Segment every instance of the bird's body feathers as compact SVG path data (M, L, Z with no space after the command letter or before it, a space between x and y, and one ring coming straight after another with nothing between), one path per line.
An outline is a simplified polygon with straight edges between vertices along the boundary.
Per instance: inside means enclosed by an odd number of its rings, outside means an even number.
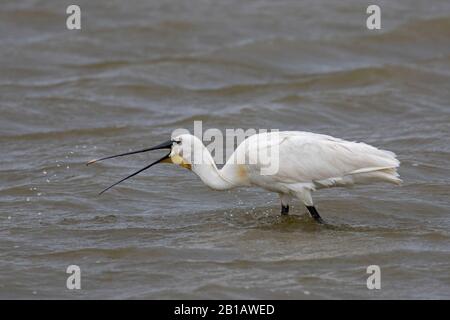
M351 186L355 184L362 184L376 182L401 183L396 169L400 165L394 153L376 148L367 144L359 142L352 142L325 135L307 132L291 131L264 133L251 136L239 145L235 152L220 171L226 177L231 177L231 182L237 186L246 185L258 186L282 194L288 194L302 198L302 194L318 189L339 186ZM278 146L278 169L275 174L267 175L262 175L261 170L263 166L259 161L258 155L266 149L273 148L274 145ZM236 159L240 160L247 159L245 164L235 164ZM245 169L245 176L232 171L243 171L242 165ZM309 203L310 196L306 196L307 199L301 199Z

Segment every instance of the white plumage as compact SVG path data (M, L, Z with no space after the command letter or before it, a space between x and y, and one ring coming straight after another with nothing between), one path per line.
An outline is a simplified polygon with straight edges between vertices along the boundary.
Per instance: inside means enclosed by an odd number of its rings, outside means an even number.
M290 131L256 134L251 136L241 143L224 166L218 169L209 151L197 137L187 134L178 136L166 143L156 147L128 154L166 148L170 148L170 154L145 168L149 167L158 162L172 162L192 170L209 187L216 190L224 190L239 187L257 186L270 191L277 192L280 196L282 207L282 213L286 214L289 210L289 203L292 198L297 198L307 207L310 213L317 221L322 222L311 197L311 192L322 188L350 186L356 184L365 184L375 182L401 183L397 170L400 164L394 153L376 148L365 143L351 142L325 135L306 132ZM267 167L267 158L264 163L261 159L261 154L269 154L270 161L276 160L278 170L270 174L262 174L263 168ZM270 153L275 148L276 152Z

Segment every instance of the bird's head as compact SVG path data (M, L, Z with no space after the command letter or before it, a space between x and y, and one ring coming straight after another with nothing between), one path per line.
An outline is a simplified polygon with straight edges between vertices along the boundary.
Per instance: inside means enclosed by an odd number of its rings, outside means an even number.
M174 163L190 170L191 170L195 159L202 159L197 157L202 155L203 144L199 138L189 134L181 134L167 141L150 148L109 156L102 158L88 161L87 166L96 162L118 157L129 155L157 150L166 149L169 151L166 155L143 168L119 181L107 188L103 190L100 194L120 183L159 163Z
M170 153L169 152L168 157L164 162L174 163L190 170L192 170L193 164L198 163L197 159L201 159L203 151L203 144L200 139L195 136L188 134L183 134L175 137L171 140L173 142Z

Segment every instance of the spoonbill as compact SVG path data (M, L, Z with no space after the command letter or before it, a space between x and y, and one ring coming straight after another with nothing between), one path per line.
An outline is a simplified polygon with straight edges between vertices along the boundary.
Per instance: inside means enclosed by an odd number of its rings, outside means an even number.
M256 186L279 194L281 202L281 214L286 216L289 212L289 204L293 198L300 200L306 207L312 217L319 223L324 223L313 202L311 193L318 189L334 187L346 187L358 184L366 184L374 182L384 182L398 184L402 182L397 171L400 164L393 152L382 150L362 142L352 142L326 135L307 132L293 131L281 131L255 134L247 138L239 145L223 167L219 170L210 153L198 137L188 134L182 134L156 146L141 150L128 152L89 161L87 165L107 159L162 149L166 149L170 151L161 158L115 183L102 191L101 194L118 184L134 176L158 163L172 163L177 164L194 172L207 186L214 190L226 190L238 187ZM271 147L277 147L277 152L271 156L278 162L277 172L271 174L261 174L263 165L259 159L259 153ZM196 156L203 161L194 161ZM247 162L237 161L246 158Z

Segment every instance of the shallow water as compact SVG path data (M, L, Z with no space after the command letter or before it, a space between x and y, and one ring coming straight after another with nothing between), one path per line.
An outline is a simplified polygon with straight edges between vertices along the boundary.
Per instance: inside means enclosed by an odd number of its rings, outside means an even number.
M408 299L450 298L450 40L450 3L446 0L416 1L382 1L382 31L368 31L365 26L367 4L360 1L307 1L281 0L223 1L201 0L175 1L77 1L82 10L82 31L68 31L65 27L67 1L3 1L0 7L0 158L0 298L261 298L290 299L335 298ZM187 170L167 165L157 166L99 197L98 191L159 156L149 154L117 159L87 167L83 164L89 159L153 145L167 139L175 128L192 128L194 120L202 120L204 128L258 128L313 131L365 142L396 152L402 163L400 170L404 186L377 185L321 191L313 195L328 226L315 225L299 204L293 206L293 216L280 217L277 196L254 188L227 192L212 192ZM66 290L66 267L75 263L82 269L82 290ZM366 267L373 264L382 267L382 290L366 289Z

